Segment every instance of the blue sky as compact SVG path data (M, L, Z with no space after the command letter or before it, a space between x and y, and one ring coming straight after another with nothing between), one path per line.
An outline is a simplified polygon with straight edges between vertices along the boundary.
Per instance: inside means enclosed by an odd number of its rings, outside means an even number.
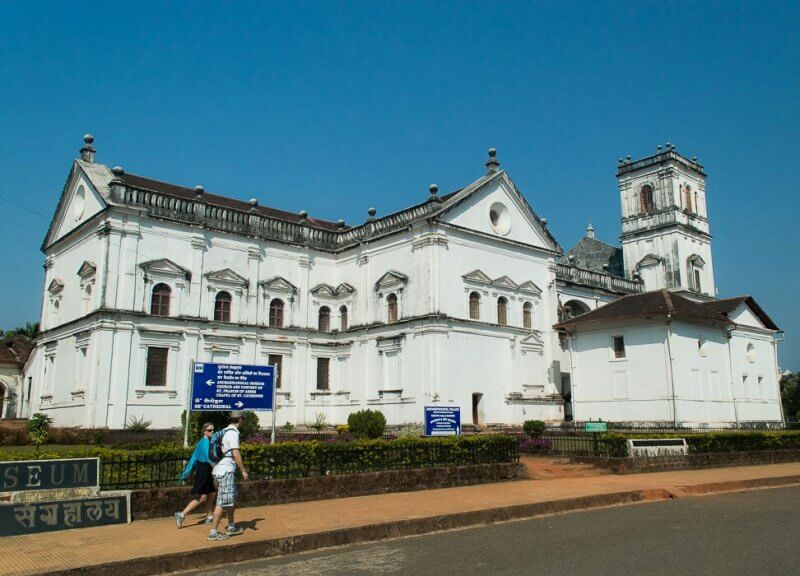
M752 2L493 3L481 2L144 3L0 3L0 263L0 328L38 319L43 272L39 248L83 133L94 133L99 162L124 166L127 171L186 185L203 184L207 190L335 220L363 221L371 205L382 215L424 199L432 181L445 193L480 176L488 147L497 147L500 161L565 248L577 241L591 218L600 239L619 243L619 200L614 175L618 156L646 156L668 140L706 165L716 280L721 296L751 293L787 333L780 349L782 367L800 370L800 331L797 221L800 207L794 170L800 129L798 3Z

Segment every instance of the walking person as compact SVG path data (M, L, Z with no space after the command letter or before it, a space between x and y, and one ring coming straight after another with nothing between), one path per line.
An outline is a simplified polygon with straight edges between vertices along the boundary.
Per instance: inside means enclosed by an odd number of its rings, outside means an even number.
M229 426L218 432L212 437L210 450L211 460L217 460L213 470L214 481L217 489L217 498L212 523L212 527L208 537L209 541L223 540L242 533L244 529L236 526L234 517L237 492L235 481L236 468L240 470L243 480L247 481L249 477L242 460L240 449L239 427L243 414L239 411L232 411L229 418ZM228 523L225 531L221 533L218 529L224 511L227 515Z
M205 525L212 523L216 489L212 473L213 465L209 459L209 453L210 441L214 432L214 425L210 423L204 423L201 428L202 435L195 447L191 457L181 475L180 480L185 481L194 469L194 483L191 493L194 497L187 505L183 511L175 513L175 520L178 528L181 528L186 517L195 509L205 503L206 507Z

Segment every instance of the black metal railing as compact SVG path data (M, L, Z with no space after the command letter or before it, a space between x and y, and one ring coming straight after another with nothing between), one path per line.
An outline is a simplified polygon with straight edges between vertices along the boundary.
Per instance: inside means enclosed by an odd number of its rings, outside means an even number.
M273 479L361 473L416 468L443 467L494 463L519 462L519 445L515 438L505 438L487 442L453 442L443 443L422 441L400 444L389 443L359 447L346 442L317 443L313 446L303 445L284 445L274 449L270 446L250 449L243 447L243 455L251 479ZM110 456L101 458L101 487L105 489L130 489L179 485L179 478L187 459L173 456L166 457L138 456L134 455Z

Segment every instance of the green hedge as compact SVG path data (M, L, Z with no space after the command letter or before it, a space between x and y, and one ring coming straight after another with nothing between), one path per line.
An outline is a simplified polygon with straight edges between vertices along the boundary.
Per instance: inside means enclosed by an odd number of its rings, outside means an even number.
M517 438L494 434L443 438L402 438L394 440L357 440L349 442L326 442L316 441L269 444L242 444L242 456L252 479L304 477L334 474L350 474L374 471L506 462L516 461L518 457ZM39 459L58 459L97 456L102 459L101 486L108 488L131 488L176 485L185 460L191 455L191 449L185 450L178 444L162 444L149 449L134 452L105 448L84 448L55 453L43 447ZM22 455L0 449L0 460L18 460L31 459L29 454Z
M706 453L739 452L773 450L800 450L800 431L787 430L779 431L765 431L733 430L729 432L686 433L648 434L629 433L625 434L611 433L602 435L606 437L615 437L610 441L624 443L629 438L685 438L689 448L690 453Z

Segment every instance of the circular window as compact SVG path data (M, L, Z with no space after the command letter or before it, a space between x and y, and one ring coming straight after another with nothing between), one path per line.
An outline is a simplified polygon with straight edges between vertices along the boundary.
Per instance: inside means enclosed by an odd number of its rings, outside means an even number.
M85 189L83 185L80 185L77 190L73 202L73 213L76 219L81 218L84 212L85 208Z
M511 228L510 215L508 209L501 203L497 202L491 205L489 216L492 227L499 235L507 235Z

